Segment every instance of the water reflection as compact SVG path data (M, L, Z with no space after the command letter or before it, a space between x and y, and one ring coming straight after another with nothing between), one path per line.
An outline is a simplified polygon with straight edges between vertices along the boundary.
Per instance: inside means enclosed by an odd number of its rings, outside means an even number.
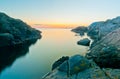
M12 65L16 59L27 54L28 51L29 53L29 48L32 44L36 44L34 43L38 40L36 39L32 40L30 40L18 45L5 47L0 47L0 73L6 68Z
M77 46L76 42L83 38L79 37L81 36L75 36L75 33L74 33L70 31L72 29L41 29L42 33L42 39L38 40L35 44L27 48L28 47L22 47L21 49L19 48L22 52L23 48L25 52L25 49L29 50L29 54L28 52L27 55L21 58L19 58L15 61L14 62L10 68L6 68L5 71L4 69L0 75L0 79L42 79L43 74L44 75L51 70L52 63L53 63L58 59L63 56L71 56L75 54L79 54L84 55L86 53L87 49L87 47L78 45ZM13 49L18 49L18 47L17 47ZM26 53L24 54L20 56L22 56L26 54ZM19 52L19 51L20 50L16 51ZM9 51L11 51L10 49Z

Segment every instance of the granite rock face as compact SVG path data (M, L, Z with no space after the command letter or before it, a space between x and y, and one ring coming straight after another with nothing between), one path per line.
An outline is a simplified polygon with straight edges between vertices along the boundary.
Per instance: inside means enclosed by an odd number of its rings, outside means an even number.
M91 59L92 58L100 67L115 68L120 68L120 27L119 29L115 30L112 32L108 34L99 41L96 43L96 44L90 51L86 56L87 58Z
M89 46L90 44L90 40L87 38L85 38L77 42L78 45Z
M91 46L91 48L95 46L96 42L103 38L105 36L109 33L119 28L120 28L120 17L116 17L116 18L106 20L106 21L95 22L88 26L88 30L87 35L91 37L91 39L95 40L94 41Z
M1 13L0 11L0 47L5 46L17 44L21 43L27 40L34 39L42 38L41 37L40 32L41 34L41 32L31 27L19 19L15 19L10 17L4 13Z

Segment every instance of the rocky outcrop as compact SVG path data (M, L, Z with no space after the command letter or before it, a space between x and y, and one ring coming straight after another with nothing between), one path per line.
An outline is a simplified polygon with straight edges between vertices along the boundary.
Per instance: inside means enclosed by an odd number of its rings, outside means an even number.
M87 38L85 38L77 42L78 45L89 46L90 44L90 40Z
M85 57L78 55L77 55L70 57L70 58L67 62L67 60L64 62L58 67L52 71L50 72L41 79L119 79L120 75L119 72L120 74L120 70L114 69L116 70L108 69L104 69L106 68L101 69L94 61L86 59ZM113 73L110 71L114 71L114 73ZM117 74L113 74L115 73L117 72Z
M94 47L97 41L101 40L101 39L109 33L119 28L120 28L120 16L112 19L109 19L105 21L101 21L92 23L92 24L87 27L81 26L71 30L76 33L78 33L80 34L80 36L83 36L86 31L87 34L93 41L90 46L90 48Z
M0 47L5 46L13 45L23 43L23 42L28 40L41 38L40 32L41 34L41 32L31 27L19 19L16 19L12 18L5 14L0 12Z
M97 40L98 39L99 40L106 35L114 30L118 29L120 26L120 17L115 17L117 18L114 18L110 20L111 19L104 21L96 22L92 23L89 27L88 25L88 37L89 35L92 39Z
M90 58L94 59L95 62L101 67L117 68L120 68L120 28L116 30L115 30L112 32L108 34L99 41L97 42L95 46L94 46L86 56L88 57L86 58Z
M109 33L119 28L120 28L120 17L117 17L110 20L111 19L109 19L105 21L95 22L88 26L88 30L87 35L91 37L91 39L93 39L94 40L91 46L91 48L95 46L96 42L100 40Z
M79 72L89 68L90 64L88 60L82 56L78 55L77 55L70 57L70 58L62 63L56 68L53 70L53 73L58 73L56 74L55 75L53 74L51 74L49 78L47 74L46 78L45 76L44 79L56 79L56 78L59 79L64 79L73 75L75 75L79 73ZM52 78L52 75L54 75L54 77ZM60 77L57 77L58 76Z
M37 39L41 38L40 32L41 34L41 32L33 28L32 28L28 25L19 19L16 19L12 18L5 14L0 12L0 73L6 68L11 66L17 58L18 58L22 56L26 55L29 50L29 46L33 44L37 41Z
M79 73L79 72L84 70L88 68L89 68L90 63L89 62L87 59L82 56L78 55L77 55L70 57L69 60L64 61L58 68L59 71L64 72L68 74L68 76L73 75ZM74 61L75 61L75 62L74 63Z
M79 33L81 37L82 36L88 31L88 28L84 26L80 26L78 27L77 27L71 30L72 31L76 33Z

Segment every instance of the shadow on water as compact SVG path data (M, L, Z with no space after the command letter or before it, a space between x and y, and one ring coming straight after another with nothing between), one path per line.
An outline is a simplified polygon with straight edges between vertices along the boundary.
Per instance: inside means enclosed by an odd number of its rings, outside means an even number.
M0 73L6 68L12 65L17 58L24 56L28 53L26 52L29 52L29 48L31 45L36 43L37 39L32 39L34 40L30 40L18 45L11 46L5 47L0 47Z

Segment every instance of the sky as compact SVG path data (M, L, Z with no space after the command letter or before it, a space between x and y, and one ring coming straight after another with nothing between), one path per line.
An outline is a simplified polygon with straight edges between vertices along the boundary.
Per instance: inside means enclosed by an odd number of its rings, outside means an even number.
M102 21L107 19L116 18L114 17L120 16L120 0L0 0L0 12L3 12L7 14L12 17L21 19L27 23L32 26L45 27L69 27L84 26L82 25L87 26L93 22L98 21Z

